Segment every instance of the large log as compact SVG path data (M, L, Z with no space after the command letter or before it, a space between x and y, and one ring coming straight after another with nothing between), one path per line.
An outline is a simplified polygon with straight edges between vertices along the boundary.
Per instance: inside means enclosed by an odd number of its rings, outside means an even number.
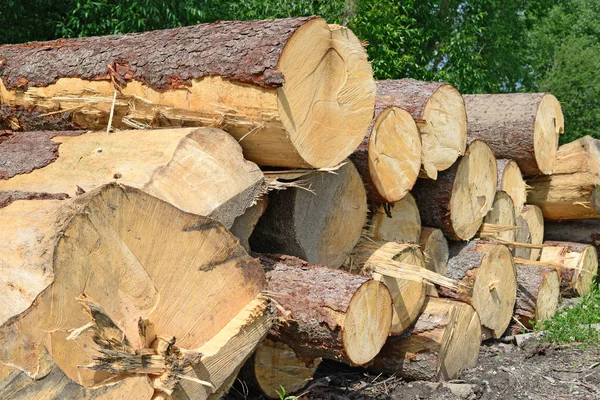
M331 167L345 159L360 143L372 119L376 87L366 53L357 41L351 41L344 30L330 28L323 19L315 16L263 21L226 21L136 34L70 39L29 44L0 46L0 82L1 126L16 130L106 129L112 113L112 126L119 129L144 126L211 126L224 128L243 144L245 157L259 164L292 167Z
M516 161L523 174L527 176L553 173L552 169L558 146L559 135L564 132L564 121L560 103L553 95L546 93L513 93L509 94L481 94L464 96L468 121L468 135L470 140L478 139L483 140L490 146L497 158L502 159L511 159Z
M528 203L534 204L540 207L546 220L561 220L595 218L600 218L600 141L587 136L559 147L554 165L552 175L536 177L528 182L532 189L528 195Z
M365 228L367 235L377 240L400 242L407 242L418 243L421 233L421 219L418 207L412 195L408 192L402 200L393 203L385 204L373 204L371 208L370 217Z
M367 277L325 267L312 265L298 258L290 256L261 255L260 260L267 272L267 292L278 305L280 319L269 335L272 340L283 343L292 348L299 358L309 362L320 357L344 362L354 365L363 365L372 360L384 344L389 333L392 319L392 299L388 290L383 284Z
M424 311L413 327L403 335L389 338L382 350L373 362L372 369L378 372L398 375L408 380L449 380L457 378L462 370L476 365L481 342L481 327L478 315L472 307L464 303L444 299L428 298Z
M217 393L248 357L270 328L271 318L264 313L268 303L259 296L265 285L265 277L259 263L248 255L224 226L208 218L186 213L137 189L110 183L73 199L59 200L18 200L0 209L3 228L0 232L0 257L3 263L0 285L3 306L0 310L0 337L4 337L0 355L0 363L19 369L31 379L42 379L52 362L71 380L84 388L104 386L142 374L164 393L174 392L175 398L209 398ZM167 336L169 344L161 353L152 344L160 343ZM210 382L211 387L199 384L197 379Z
M448 243L441 230L434 228L423 227L419 243L423 252L426 265L426 268L434 272L444 275L447 273L448 266L449 252Z
M565 297L571 297L584 296L589 293L598 271L598 259L597 252L594 246L586 244L566 242L545 241L541 252L540 261L550 263L559 271L561 283L561 294Z
M224 131L213 128L186 128L159 130L131 130L112 133L58 132L38 132L16 133L0 143L0 192L15 197L15 192L61 194L72 198L104 184L116 181L129 186L136 187L185 211L217 219L227 227L252 204L264 189L263 174L255 164L244 160L241 148L233 138Z
M526 204L521 214L527 225L527 230L530 240L526 242L535 245L541 245L544 240L545 223L542 212L538 206ZM530 260L535 261L539 259L542 249L532 248L529 258Z
M551 318L555 314L558 307L560 296L560 281L557 271L553 268L542 267L537 265L521 264L517 264L517 296L515 306L515 315L524 326L531 327L537 323L545 321Z
M412 79L378 81L377 91L378 102L401 108L409 112L414 119L421 134L422 148L422 168L421 177L436 179L439 172L451 167L458 157L465 154L465 150L467 143L467 124L465 106L462 96L453 86L442 82L423 82Z
M476 234L485 216L492 206L497 184L497 170L495 158L489 147L483 141L474 141L469 146L464 156L459 159L452 167L440 173L436 181L428 179L419 179L413 189L412 193L421 212L421 218L424 225L441 229L451 240L469 240Z
M491 240L497 240L501 242L515 242L515 233L517 229L514 204L511 197L505 191L497 191L495 195L493 205L484 218L478 234L482 238L488 238Z
M516 296L516 271L511 253L506 246L502 245L487 244L480 241L473 241L469 243L454 243L450 248L450 257L447 276L459 281L458 289L451 289L442 287L438 289L440 296L447 297L470 304L479 315L482 326L495 338L499 338L509 325L513 312Z
M254 251L266 253L279 253L297 256L314 264L322 264L335 269L340 266L359 239L366 220L367 206L365 190L360 176L352 163L347 163L334 173L315 173L303 179L308 189L296 187L270 192L268 200L269 204L266 211L259 221L250 239L250 246Z
M364 139L357 149L350 158L355 164L365 183L369 200L373 202L384 203L390 203L399 201L411 190L417 179L421 165L421 136L415 122L410 113L390 102L390 96L384 96L386 86L380 83L376 100L374 119Z
M513 160L499 159L497 160L498 178L498 183L497 190L506 192L510 196L513 201L515 210L515 215L520 215L526 202L527 196L527 185L524 180L520 169L517 163Z

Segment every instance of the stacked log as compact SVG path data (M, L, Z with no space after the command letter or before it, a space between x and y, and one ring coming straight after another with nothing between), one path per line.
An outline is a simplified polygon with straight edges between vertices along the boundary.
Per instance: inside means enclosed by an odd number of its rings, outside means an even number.
M517 264L517 297L515 307L515 315L523 325L530 328L537 323L545 321L551 318L555 313L558 307L560 296L560 283L559 276L555 268L540 267L539 265Z
M434 272L445 275L448 269L449 250L448 243L441 230L434 228L423 227L419 242L424 255L426 268Z
M580 243L545 241L541 254L540 261L550 263L557 268L560 275L561 285L561 295L565 297L574 297L587 295L596 276L598 271L598 256L594 246Z
M518 165L514 160L498 159L497 161L498 177L498 183L497 190L506 192L510 196L513 201L515 211L515 215L520 215L527 200L527 185L524 180L520 169Z
M366 234L376 240L392 242L407 242L418 243L421 236L421 219L418 207L413 196L409 193L401 200L393 203L381 204L372 204L369 219L365 229Z
M489 238L493 240L497 240L503 243L511 243L515 241L516 222L515 211L515 207L512 199L505 191L497 191L495 195L492 207L484 218L478 234L482 238Z
M541 210L538 206L528 204L524 206L521 216L525 220L527 227L527 231L529 235L529 240L525 243L530 243L533 245L540 245L543 243L545 226L544 218ZM529 258L530 260L534 261L538 260L542 250L538 248L532 248Z

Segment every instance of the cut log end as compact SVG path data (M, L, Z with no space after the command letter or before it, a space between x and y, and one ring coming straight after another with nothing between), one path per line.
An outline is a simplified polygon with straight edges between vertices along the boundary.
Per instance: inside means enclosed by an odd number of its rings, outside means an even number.
M403 199L392 204L379 204L374 206L372 211L370 220L366 229L368 235L374 239L383 241L404 242L418 243L421 233L421 220L419 210L413 196L408 192Z
M552 173L553 164L558 150L559 135L564 132L564 120L560 104L556 97L550 94L545 94L542 99L538 107L535 119L534 134L534 144L535 158L538 168L542 173L547 175Z
M544 218L541 209L535 205L525 205L521 214L521 216L525 219L530 240L529 243L536 245L542 245L544 238L544 225L545 227ZM541 249L531 249L529 260L535 261L539 259L541 253Z
M497 160L498 174L498 190L501 190L507 193L513 201L515 210L515 215L520 215L527 199L526 184L524 180L520 169L517 163L513 160L507 160Z
M482 238L486 238L497 239L510 242L514 242L516 229L515 208L511 197L505 191L498 191L496 193L492 207L485 217L482 225L479 231L479 236Z
M426 268L434 272L445 275L448 269L448 264L449 252L448 243L441 230L434 228L423 227L420 240L420 245L423 252L426 265Z
M577 243L546 241L542 250L540 258L540 262L549 262L553 265L565 265L558 268L560 274L561 286L561 294L565 297L574 297L587 295L590 291L598 271L598 256L595 247L591 245Z
M560 283L559 276L556 270L552 268L547 268L535 265L521 264L517 264L517 300L515 306L515 315L526 327L530 327L536 323L545 321L553 317L558 307L560 296Z

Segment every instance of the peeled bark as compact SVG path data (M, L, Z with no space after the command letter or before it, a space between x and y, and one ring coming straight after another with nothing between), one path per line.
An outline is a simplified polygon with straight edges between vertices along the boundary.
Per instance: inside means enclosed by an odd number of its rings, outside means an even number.
M378 372L397 375L409 380L451 380L457 378L462 370L476 365L481 342L481 327L478 315L472 307L463 303L444 299L428 298L424 311L412 328L401 336L390 337L381 351L372 364L372 369Z
M266 253L280 253L296 256L315 264L322 264L332 268L337 268L343 263L347 255L359 240L366 217L367 207L365 191L360 176L352 163L347 163L334 173L314 173L304 179L305 183L310 190L296 187L270 192L268 200L269 204L265 213L259 221L250 239L250 246L254 251Z
M552 318L557 311L560 295L560 283L558 274L555 269L542 267L535 265L521 264L517 264L517 297L515 307L515 316L519 319L521 323L527 327L531 327L536 323L545 321Z
M265 313L267 302L258 296L265 287L265 277L259 263L250 257L222 225L208 218L186 213L137 189L110 183L74 199L16 201L0 209L3 228L0 232L0 257L3 261L0 288L4 306L0 310L0 336L6 339L0 353L0 363L17 368L37 382L30 382L31 387L44 387L45 372L54 364L75 384L84 388L101 387L116 381L134 379L140 373L153 385L159 384L160 391L169 394L175 389L174 398L210 398L243 363L266 334L272 321ZM160 353L151 344L163 341L166 336L170 345ZM177 375L209 381L213 387L200 385Z
M486 142L498 159L511 159L517 162L523 174L527 176L553 173L552 169L558 147L559 135L564 132L564 123L562 111L558 101L553 95L546 93L512 93L510 94L480 94L464 96L468 120L468 135L470 140L480 139Z
M419 210L413 196L409 192L403 199L394 203L386 204L376 204L372 206L371 215L365 228L366 234L376 240L400 242L407 242L418 243L421 233L421 219Z
M267 272L267 287L269 295L273 297L278 304L280 321L271 332L272 340L286 344L303 360L311 361L319 357L343 362L353 365L362 365L371 361L380 350L389 334L392 317L392 299L388 290L384 285L368 277L310 264L295 257L287 256L261 255L260 260Z
M423 82L412 79L378 81L378 104L385 104L403 109L409 112L414 119L421 134L422 148L422 171L419 177L437 179L438 171L443 171L452 166L459 156L464 155L467 142L467 124L465 106L462 96L453 86L442 82Z
M479 230L479 238L488 238L491 240L497 240L501 242L515 242L515 233L517 229L514 204L511 197L505 192L501 191L497 191L495 195L493 205L483 220L483 223Z
M534 204L540 207L546 220L562 220L596 218L600 218L600 141L587 136L559 147L554 165L552 175L536 177L527 183L533 187L528 196L528 203Z
M515 211L515 215L520 215L527 199L527 193L526 191L527 185L524 180L520 169L517 163L513 160L502 159L497 161L498 177L498 183L497 190L506 192L510 196L513 201Z
M186 128L142 131L134 130L120 131L108 135L102 132L37 132L17 133L0 143L0 194L7 198L6 203L17 198L52 194L73 198L102 185L115 181L136 188L170 203L181 210L195 214L208 216L221 222L227 227L253 203L263 190L264 183L263 174L255 164L244 160L240 147L234 139L224 131L212 128ZM14 196L16 192L33 194L28 196Z
M545 222L540 208L534 205L528 205L530 204L524 206L521 216L525 219L527 226L527 230L529 234L530 243L534 245L541 245L544 240ZM542 250L533 248L528 259L535 261L539 259Z
M457 289L439 288L438 292L441 296L450 298L470 304L479 315L482 326L488 330L494 338L499 338L509 325L513 312L516 296L516 272L511 253L506 246L502 245L487 244L480 241L473 241L467 244L453 244L450 249L450 257L447 276L460 281Z
M292 167L332 167L345 159L362 140L372 118L376 86L365 50L343 29L330 28L323 19L315 16L263 21L229 21L141 33L0 46L0 104L0 129L25 130L106 129L113 108L112 126L119 129L144 126L211 126L224 128L242 144L246 158L259 164Z
M235 219L230 229L231 233L240 240L240 243L246 251L250 251L249 239L253 232L259 220L266 210L268 202L267 196L261 196L254 205L250 206L244 213Z
M425 261L426 268L434 272L444 275L447 273L448 268L449 250L448 243L441 230L434 228L423 227L419 243L423 252Z
M495 159L489 147L483 141L475 141L469 145L465 156L461 157L451 168L439 174L437 180L419 179L413 189L412 193L421 212L421 218L424 225L441 229L450 240L468 240L475 236L485 216L492 206L497 184L497 169Z
M540 262L548 262L557 267L560 275L561 285L561 293L563 297L572 297L585 296L590 292L591 286L597 274L598 268L598 258L596 250L594 246L580 243L564 242L545 241L540 258Z

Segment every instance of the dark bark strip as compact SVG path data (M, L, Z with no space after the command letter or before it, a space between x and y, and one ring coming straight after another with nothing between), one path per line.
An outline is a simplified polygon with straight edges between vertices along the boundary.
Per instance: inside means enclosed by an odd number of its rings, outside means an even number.
M16 131L21 131L25 130L30 131L59 130L78 130L84 128L71 121L72 113L68 111L51 115L45 114L41 111L21 106L12 106L0 105L0 129Z
M0 209L9 205L13 202L19 200L63 200L69 198L69 195L65 193L57 193L35 192L13 191L0 191Z

